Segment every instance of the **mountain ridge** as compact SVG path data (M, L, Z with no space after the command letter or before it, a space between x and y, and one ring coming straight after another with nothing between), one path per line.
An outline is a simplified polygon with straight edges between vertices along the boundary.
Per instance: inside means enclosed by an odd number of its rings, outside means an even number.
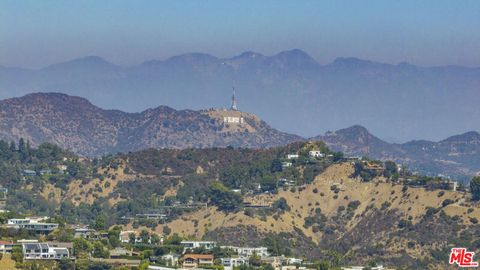
M421 140L414 140L403 143L388 143L371 134L365 127L355 125L350 127L333 132L328 132L324 135L313 137L311 139L324 141L328 146L334 150L343 152L349 155L360 156L384 160L393 160L401 164L407 165L423 174L432 175L438 174L460 179L466 183L474 175L480 173L480 134L476 131L471 131L456 135L450 136L445 139L437 141Z
M54 143L84 155L100 155L119 152L132 151L148 148L162 148L217 147L238 146L258 148L281 145L303 139L298 136L285 133L272 128L263 121L250 114L237 111L208 110L204 111L184 110L176 110L167 106L161 106L136 113L129 113L117 110L103 110L84 98L57 93L36 93L17 98L13 98L0 101L0 138L9 141L16 141L21 138L28 139L34 146L46 141ZM223 116L242 118L242 123L225 123ZM216 117L211 116L212 112L216 112Z
M388 143L372 134L363 126L357 125L309 138L283 132L273 128L263 120L250 113L223 109L191 110L178 110L169 106L161 105L138 112L127 112L111 109L102 109L83 97L69 95L61 93L32 93L22 97L0 100L0 138L9 141L16 141L21 138L28 139L34 146L44 142L52 142L82 155L95 156L111 153L135 151L150 148L188 148L225 147L230 146L239 147L260 148L285 145L294 141L317 140L324 141L328 147L336 151L341 151L351 156L366 156L370 158L385 160L393 160L423 174L434 175L439 174L459 179L465 182L480 171L480 135L476 130L451 136L439 141L414 140L403 143ZM227 123L224 117L243 118L243 124Z

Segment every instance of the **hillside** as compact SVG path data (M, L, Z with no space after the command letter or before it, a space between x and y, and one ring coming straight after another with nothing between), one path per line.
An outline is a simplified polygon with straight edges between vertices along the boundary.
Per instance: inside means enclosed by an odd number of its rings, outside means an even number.
M401 144L395 144L386 142L373 135L365 128L361 126L353 126L348 128L343 129L312 138L314 140L322 140L332 149L336 151L341 151L349 155L358 156L367 156L373 158L384 160L393 160L401 164L407 165L412 170L417 171L423 174L432 175L440 174L462 180L466 182L473 176L480 172L480 134L477 132L469 132L451 137L437 142L424 140L418 141L412 141Z
M260 149L232 148L185 149L152 149L89 160L81 158L50 144L43 144L38 148L31 148L23 141L9 146L6 142L0 141L0 184L8 189L6 208L14 213L26 215L48 215L67 224L87 224L99 230L120 224L129 229L147 229L171 236L176 233L185 238L216 240L223 244L266 245L273 254L283 254L317 260L325 258L339 260L344 264L365 264L375 261L388 265L405 267L411 269L441 269L446 267L446 257L451 246L458 245L477 251L480 240L480 209L468 191L451 191L447 185L436 185L438 179L415 176L403 170L395 177L396 166L389 169L387 165L373 161L347 161L338 153L332 152L321 142L298 142L282 147ZM166 215L165 220L148 219L140 215L157 212ZM311 157L310 150L320 150L325 156ZM35 170L34 174L23 173L25 169ZM299 156L289 159L286 155L295 153ZM373 175L371 169L382 168ZM369 173L373 178L364 178Z
M173 56L163 60L152 59L138 65L127 67L118 66L96 56L78 58L39 69L27 69L0 67L0 98L24 95L33 91L52 92L64 92L71 95L86 97L98 106L136 112L163 104L178 108L190 108L197 109L228 105L232 85L237 88L240 109L254 113L273 126L286 132L308 136L360 123L376 131L377 135L383 138L392 137L405 141L414 138L440 139L469 130L479 130L480 113L477 109L480 99L477 93L480 86L480 69L456 66L422 67L406 63L388 64L348 57L339 57L330 63L320 64L303 50L294 49L267 56L256 52L245 52L233 57L221 58L202 53L192 53Z
M18 141L21 137L31 142L34 146L44 142L51 142L80 154L91 156L112 153L134 151L149 148L155 148L224 147L228 146L257 148L282 145L295 141L301 140L301 137L281 132L272 128L263 121L253 115L236 111L209 111L177 110L164 106L146 110L140 113L129 113L113 110L104 110L95 106L85 99L56 93L37 93L18 98L7 99L0 101L0 139L11 141ZM224 123L224 116L236 116L241 113L243 123Z
M404 188L400 185L393 185L380 178L368 183L350 177L354 167L347 163L330 166L326 171L317 177L313 183L297 190L281 190L275 195L259 195L255 200L274 201L284 197L290 209L286 211L253 214L245 210L237 213L224 213L212 207L202 209L157 227L157 232L162 233L165 227L180 235L219 241L227 245L264 245L267 239L275 239L286 247L290 247L294 255L317 259L327 257L327 251L335 250L341 254L344 262L352 264L366 264L373 260L394 266L401 266L413 269L446 269L446 257L451 246L460 243L468 243L475 249L479 240L478 235L474 236L480 229L474 220L480 218L480 209L465 201L465 194L451 191L427 190L420 188ZM442 207L444 200L451 200L455 203ZM332 186L340 187L338 192L332 191Z

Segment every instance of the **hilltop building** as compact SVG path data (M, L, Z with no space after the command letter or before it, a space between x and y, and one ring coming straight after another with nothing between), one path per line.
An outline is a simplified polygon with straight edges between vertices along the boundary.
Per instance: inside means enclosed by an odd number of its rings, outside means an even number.
M55 260L59 260L63 258L69 258L69 252L68 248L64 247L58 247L52 246L48 243L23 243L22 246L23 255L25 260L34 259Z
M207 250L210 250L216 247L217 243L213 241L181 241L181 245L183 246L185 250L188 249L203 248Z
M7 222L7 226L13 228L20 229L24 229L34 231L40 233L49 233L57 228L59 224L57 223L50 223L42 222L48 218L46 217L41 217L40 218L36 218L14 219L9 219Z

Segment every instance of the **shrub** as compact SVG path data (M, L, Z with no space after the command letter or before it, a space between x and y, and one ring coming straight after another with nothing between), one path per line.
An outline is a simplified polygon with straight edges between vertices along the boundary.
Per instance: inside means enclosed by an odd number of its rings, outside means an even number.
M450 199L447 199L442 202L442 207L444 207L448 206L448 205L453 203L454 201Z
M472 198L475 202L476 201L480 200L480 176L475 176L477 177L473 177L470 183L470 190L472 194Z
M361 201L356 200L355 201L349 202L347 207L352 210L356 210L361 203L359 202Z
M171 233L171 229L167 226L164 226L163 228L163 232L165 235L169 235Z
M385 210L391 206L391 203L387 201L383 203L382 202L381 209L381 210Z
M314 192L315 194L318 193L318 189L316 188L314 188L313 190L313 194Z
M400 229L407 228L412 226L412 222L408 220L403 219L399 222L398 226Z
M274 202L272 206L275 209L277 209L281 211L289 211L290 209L290 208L285 198L282 197Z

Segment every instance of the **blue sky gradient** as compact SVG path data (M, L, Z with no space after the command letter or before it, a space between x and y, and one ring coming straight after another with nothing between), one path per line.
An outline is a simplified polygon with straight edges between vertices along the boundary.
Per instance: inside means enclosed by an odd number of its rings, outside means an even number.
M122 65L134 65L150 59L163 59L173 55L191 52L205 52L221 57L230 57L250 50L270 55L286 49L299 48L308 52L320 63L325 64L340 56L350 56L394 64L404 61L423 66L450 65L480 66L480 1L469 0L455 1L434 0L414 1L241 1L97 1L29 1L5 0L0 2L0 65L38 68L54 63L88 55L98 55L114 63Z

